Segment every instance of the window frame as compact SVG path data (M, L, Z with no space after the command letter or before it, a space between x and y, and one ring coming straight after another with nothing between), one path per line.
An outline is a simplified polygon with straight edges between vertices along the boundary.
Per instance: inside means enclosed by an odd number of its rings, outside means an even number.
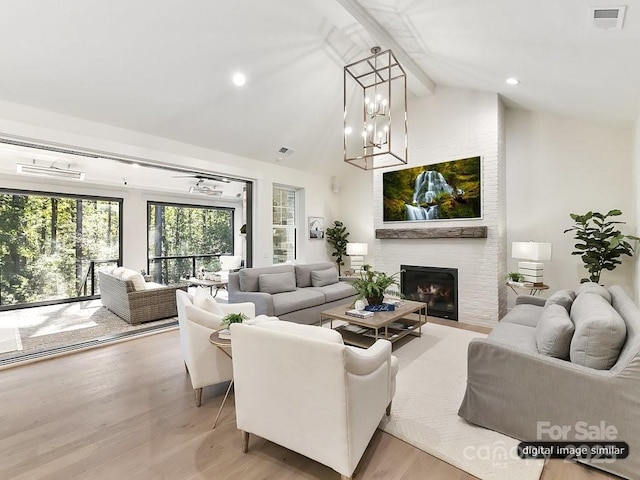
M272 261L275 265L275 247L273 231L276 229L280 229L284 230L293 227L293 257L277 264L282 264L288 261L297 261L299 249L299 234L298 236L300 221L300 189L295 187L279 184L272 184L271 218L272 222L271 223L272 238L271 242L272 252ZM294 193L293 217L294 223L293 225L283 224L276 224L275 219L273 214L275 193L276 189Z
M43 190L30 190L0 187L0 195L15 195L46 196L52 198L59 198L80 200L113 202L118 204L118 259L116 259L118 267L122 265L124 230L123 225L124 203L124 199L120 197L113 197L68 193L54 192ZM56 305L96 299L100 299L100 294L94 294L81 296L19 304L4 305L0 304L0 311L6 311L43 306ZM94 277L93 282L97 282L97 275L94 269L93 273Z
M147 233L146 242L147 272L151 272L151 263L156 260L171 260L188 258L192 258L192 275L196 275L195 268L195 258L202 258L218 257L227 253L235 254L235 231L236 223L235 212L236 208L232 207L200 204L196 203L187 203L151 200L147 200L146 211L146 227ZM201 253L195 254L171 255L158 257L150 254L149 246L150 236L150 217L151 207L157 205L167 207L179 207L200 209L229 211L231 214L231 229L232 233L231 238L231 252L220 252L212 254Z

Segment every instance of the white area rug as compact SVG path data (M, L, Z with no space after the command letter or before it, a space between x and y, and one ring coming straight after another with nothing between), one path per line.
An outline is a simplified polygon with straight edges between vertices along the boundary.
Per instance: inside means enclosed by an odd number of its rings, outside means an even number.
M382 430L462 470L484 480L538 480L541 474L544 461L521 460L516 454L518 441L498 433L466 423L457 413L465 392L467 367L467 345L474 338L487 336L479 333L429 323L422 328L422 338L413 338L394 352L400 363L391 416L384 418L380 425Z

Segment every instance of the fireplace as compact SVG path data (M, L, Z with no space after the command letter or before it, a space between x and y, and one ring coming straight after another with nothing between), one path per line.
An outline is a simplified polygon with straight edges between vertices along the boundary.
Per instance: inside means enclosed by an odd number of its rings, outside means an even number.
M454 320L458 321L458 270L453 268L430 267L406 265L401 265L401 291L407 300L413 300L423 302L427 304L428 315Z

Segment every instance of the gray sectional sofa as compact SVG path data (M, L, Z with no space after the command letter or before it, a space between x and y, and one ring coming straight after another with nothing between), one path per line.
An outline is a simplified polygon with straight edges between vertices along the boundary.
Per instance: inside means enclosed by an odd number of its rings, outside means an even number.
M291 265L287 264L244 269L229 274L228 293L229 303L253 302L256 307L256 315L276 316L280 319L305 324L319 323L321 311L341 304L352 303L356 297L356 293L350 283L338 281L338 273L333 263L324 262L322 263Z
M630 453L628 458L611 460L586 459L582 461L600 469L628 478L637 478L640 471L640 333L640 311L620 286L604 288L596 284L583 284L577 294L568 290L557 292L547 300L534 297L518 297L517 304L494 329L487 338L475 339L470 343L468 353L468 376L466 392L458 414L471 423L497 431L523 441L584 441L584 430L595 432L596 440L628 442ZM565 431L561 438L553 438L560 428Z

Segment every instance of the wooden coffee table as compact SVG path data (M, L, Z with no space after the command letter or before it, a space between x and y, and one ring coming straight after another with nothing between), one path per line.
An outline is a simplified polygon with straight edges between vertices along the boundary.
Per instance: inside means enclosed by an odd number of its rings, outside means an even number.
M331 328L333 328L333 321L337 320L348 323L335 328L342 334L345 343L363 347L369 347L379 338L385 339L394 342L408 335L421 336L420 327L426 323L426 311L427 307L426 303L405 300L403 304L396 307L395 311L381 312L375 312L373 316L366 318L359 318L344 314L351 309L350 303L320 312L320 326L326 320L330 321ZM412 318L408 318L408 314L414 314Z

